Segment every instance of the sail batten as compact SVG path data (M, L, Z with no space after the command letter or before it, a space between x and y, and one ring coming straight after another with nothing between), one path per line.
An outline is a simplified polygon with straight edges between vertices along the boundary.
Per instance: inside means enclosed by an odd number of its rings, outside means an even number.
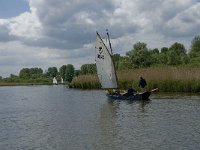
M95 57L97 69L99 81L100 81L102 88L106 89L117 88L118 88L117 80L116 75L114 64L112 58L108 49L98 33L97 32L96 43L96 59Z

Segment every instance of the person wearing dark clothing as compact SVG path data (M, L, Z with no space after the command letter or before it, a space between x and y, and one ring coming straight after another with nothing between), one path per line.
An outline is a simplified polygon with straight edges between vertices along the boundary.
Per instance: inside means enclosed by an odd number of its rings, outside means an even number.
M127 93L130 95L132 95L137 92L137 91L132 88L128 89Z
M140 77L139 86L139 87L144 88L147 84L146 80L142 77Z
M130 96L134 95L134 93L138 92L132 88L130 88L126 91L128 92L123 95L124 96Z

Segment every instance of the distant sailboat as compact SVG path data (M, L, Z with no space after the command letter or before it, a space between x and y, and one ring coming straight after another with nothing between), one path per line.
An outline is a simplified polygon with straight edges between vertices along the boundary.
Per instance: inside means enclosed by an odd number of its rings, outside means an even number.
M62 76L61 79L61 84L65 83L64 82Z
M55 77L53 79L53 84L58 84L58 83Z

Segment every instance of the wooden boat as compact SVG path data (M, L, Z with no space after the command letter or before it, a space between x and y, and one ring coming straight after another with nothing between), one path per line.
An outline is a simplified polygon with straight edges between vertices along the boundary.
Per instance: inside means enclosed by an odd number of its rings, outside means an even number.
M148 100L150 95L151 95L151 91L146 91L142 93L135 93L131 95L116 94L107 94L107 96L109 99L122 100Z

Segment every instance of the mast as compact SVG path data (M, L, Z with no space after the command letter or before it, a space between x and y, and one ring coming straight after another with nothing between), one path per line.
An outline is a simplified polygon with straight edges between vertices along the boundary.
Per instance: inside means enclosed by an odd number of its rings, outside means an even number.
M112 52L112 48L110 40L110 35L109 37L108 29L106 29L106 32L108 33L106 33L108 37L109 45L111 52L112 55L113 53Z
M113 56L113 52L110 40L110 35L109 37L108 29L106 29L106 32L108 33L106 33L108 37L109 46L111 51L111 58L114 66L114 70L116 78L117 84L117 89L118 87L118 77L117 76L115 63L112 56Z

